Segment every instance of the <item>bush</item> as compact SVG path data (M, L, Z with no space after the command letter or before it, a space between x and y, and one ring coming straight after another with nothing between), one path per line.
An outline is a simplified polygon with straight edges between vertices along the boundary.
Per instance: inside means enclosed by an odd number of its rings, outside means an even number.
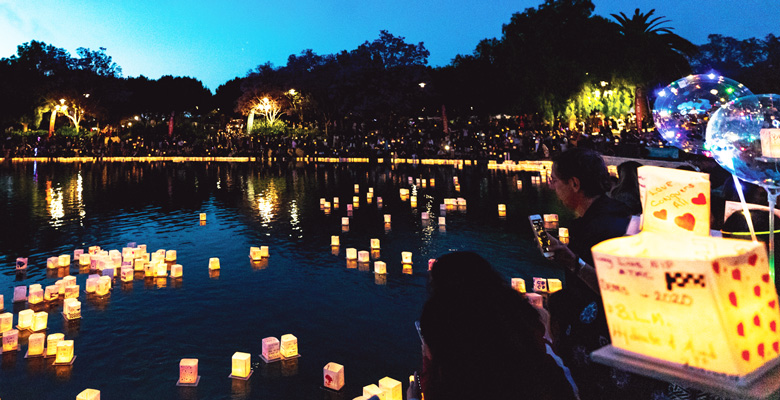
M251 132L251 136L271 136L280 135L285 133L287 129L285 122L278 120L272 124L271 124L266 121L263 120L255 122Z

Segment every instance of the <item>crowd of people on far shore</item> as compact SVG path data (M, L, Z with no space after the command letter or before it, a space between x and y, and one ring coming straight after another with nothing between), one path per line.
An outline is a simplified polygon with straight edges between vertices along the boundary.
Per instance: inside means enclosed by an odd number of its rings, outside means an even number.
M249 156L265 158L285 158L301 156L389 158L448 158L490 160L511 160L544 159L557 152L573 146L593 148L604 154L637 157L646 156L648 146L658 142L654 131L638 131L625 125L603 126L596 125L552 126L523 117L507 118L481 120L476 118L444 124L440 118L412 119L381 127L361 122L344 122L326 131L320 128L295 129L295 135L248 135L233 131L218 130L213 133L197 137L181 134L175 128L170 135L139 135L137 131L115 132L109 135L98 132L87 132L76 136L50 135L42 131L29 135L8 132L0 141L0 157L96 157L119 156ZM308 131L312 134L300 134Z

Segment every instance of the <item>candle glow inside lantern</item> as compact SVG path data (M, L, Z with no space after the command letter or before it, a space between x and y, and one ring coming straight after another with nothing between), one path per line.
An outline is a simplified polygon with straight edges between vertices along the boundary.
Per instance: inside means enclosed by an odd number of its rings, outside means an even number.
M133 276L134 272L132 268L128 267L123 267L121 270L120 277L122 282L129 282L133 281Z
M89 388L79 393L76 400L100 400L100 391L95 389L91 389Z
M744 384L751 381L765 364L776 365L780 351L780 336L776 326L780 321L776 288L769 274L768 257L763 243L744 240L704 237L693 234L681 235L643 231L637 235L622 237L602 242L592 248L612 341L611 350L632 352L645 363L664 362L689 371L711 371L717 374L704 374L714 381L727 376L730 383ZM627 312L632 318L625 318Z
M387 224L391 223L391 214L384 214L384 223Z
M637 169L640 188L640 196L643 205L642 230L670 234L692 234L705 237L710 237L710 212L711 208L710 197L710 183L708 174L682 170L649 166L642 166Z
M97 288L98 280L100 276L96 274L92 275L90 275L86 281L86 292L89 293L93 293L95 292Z
M33 317L33 322L32 331L37 332L42 331L47 329L48 313L44 311L40 311L35 313Z
M402 252L402 264L412 264L412 252Z
M260 260L262 258L260 255L260 248L258 247L250 247L250 258L254 261Z
M55 285L50 285L45 287L44 294L44 300L47 301L51 301L56 300L59 296L59 288Z
M369 251L368 251L363 250L358 252L358 262L365 263L370 261L370 255Z
M200 213L199 217L200 219L200 221L206 221L207 217L206 213Z
M345 383L344 374L344 367L340 364L333 362L328 362L323 369L323 386L326 388L337 391L340 391L343 387Z
M387 273L386 268L386 263L382 261L375 261L374 264L374 272L378 274L385 274Z
M232 370L231 377L244 378L248 378L252 372L251 367L251 355L248 353L239 352L235 352L232 357Z
M385 396L385 400L403 400L402 387L401 382L396 380L389 377L385 377L380 379L378 383L378 387L384 392Z
M167 264L163 262L159 262L156 266L155 271L155 276L158 277L166 277L168 271Z
M278 339L274 337L267 337L262 340L262 356L266 362L271 361L277 360L281 357L280 350L280 343Z
M280 347L280 353L282 357L287 358L298 357L298 348L297 339L294 335L290 334L286 334L281 336Z
M69 266L71 262L69 253L64 255L60 255L58 258L58 265L61 267Z
M44 296L44 291L40 284L35 284L30 286L28 302L30 304L38 304L43 302Z
M346 259L349 260L356 260L357 258L357 250L354 248L347 248L346 251Z
M134 271L144 271L148 262L149 261L143 258L136 258L134 261Z
M349 217L342 217L341 222L342 226L348 226L349 224Z
M210 258L209 261L209 267L208 265L209 270L216 270L220 269L220 263L219 258Z
M157 262L149 262L144 265L144 276L147 277L154 277L156 273L156 266Z
M28 341L28 349L27 356L33 357L38 356L43 356L46 336L42 333L34 333L29 336Z
M78 259L79 266L82 267L90 266L91 264L91 256L88 254L82 254Z
M17 328L20 330L31 330L33 325L34 311L30 309L26 309L18 312L18 321Z
M267 246L261 246L260 249L260 254L261 258L268 258L269 256L269 247Z
M22 302L27 300L27 287L25 286L15 286L14 289L13 302Z
M569 242L569 233L567 228L561 227L558 230L558 239L560 243L564 244L568 244Z
M46 357L52 357L56 356L57 345L60 341L64 340L64 333L54 333L47 336L47 340Z
M167 250L165 254L165 261L168 262L175 262L177 258L177 251L175 250Z
M545 214L543 215L544 225L544 229L549 231L553 231L558 230L558 223L559 219L557 214Z
M15 269L18 271L26 270L28 266L28 258L23 258L21 257L16 259L16 264Z
M197 385L200 378L198 375L198 359L185 358L180 360L179 371L179 380L176 384L193 385Z
M515 290L521 293L526 293L526 287L525 280L521 278L511 278L511 287Z
M18 330L12 329L7 331L3 332L2 343L3 352L13 351L18 350Z
M498 204L498 212L501 213L506 213L506 204Z
M63 314L65 318L69 320L81 318L81 303L77 299L73 298L65 298L63 305Z
M373 396L377 396L381 400L386 400L384 392L376 384L372 384L363 387L363 398L368 399Z
M110 293L111 283L111 278L107 276L101 276L98 280L98 284L96 290L96 295L100 296L104 296L109 294Z
M0 315L0 333L2 333L10 330L13 329L13 314L11 313L6 312L1 314Z
M74 355L74 340L62 340L57 343L56 352L55 364L69 364L73 361Z
M445 226L446 224L446 218L445 216L442 216L438 217L438 225L441 226Z
M182 265L178 264L171 265L171 269L170 274L171 278L181 278L183 274L183 269Z
M380 249L380 240L377 238L372 238L370 241L370 247L372 250L376 250Z
M54 269L58 267L59 257L50 257L48 258L47 259L47 268L50 269Z
M340 246L340 237L337 235L332 235L331 238L331 246Z

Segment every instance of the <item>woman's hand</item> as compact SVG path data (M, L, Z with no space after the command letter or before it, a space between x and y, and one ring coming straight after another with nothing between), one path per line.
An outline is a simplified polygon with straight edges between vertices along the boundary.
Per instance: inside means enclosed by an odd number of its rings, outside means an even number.
M552 260L560 266L571 271L575 269L579 260L579 258L573 251L553 237L549 237L550 241L549 251L554 253Z

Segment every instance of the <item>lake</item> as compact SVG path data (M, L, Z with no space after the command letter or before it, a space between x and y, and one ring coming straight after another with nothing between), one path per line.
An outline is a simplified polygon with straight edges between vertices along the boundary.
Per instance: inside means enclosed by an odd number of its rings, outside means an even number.
M361 388L387 376L406 383L420 362L420 344L414 326L426 298L427 260L454 250L473 250L486 257L506 278L519 277L530 283L533 276L562 278L562 273L549 266L532 243L527 214L559 213L562 227L572 218L546 184L532 185L530 173L489 170L483 165L457 169L451 166L316 163L280 164L209 162L71 163L20 162L0 165L0 294L4 294L6 311L16 314L28 305L11 302L14 286L38 283L44 287L71 273L81 287L82 319L64 321L61 301L33 308L49 312L47 334L60 332L74 341L76 358L72 366L51 366L51 359L25 359L27 335L20 335L21 351L4 353L0 360L0 396L4 399L73 399L85 388L99 389L103 399L351 399L363 393ZM92 246L121 250L131 242L146 244L150 253L159 249L176 250L184 272L182 279L137 277L125 284L116 277L111 295L101 299L83 292L89 272L74 261L69 268L47 269L45 259ZM295 334L301 358L268 364L260 360L262 338ZM373 265L352 265L345 260L346 247L368 250L371 238L378 238L382 246L377 259L387 263L387 275L373 274ZM322 368L331 361L345 366L346 387L337 395L322 390ZM181 358L198 358L200 382L196 388L176 386ZM232 354L238 351L252 354L253 375L246 381L230 379ZM446 212L446 227L438 226L439 207L446 198L464 197L468 207ZM259 264L250 262L249 248L269 245L270 257ZM360 196L360 206L354 209L347 231L341 224L354 195ZM419 198L416 209L398 195L403 187ZM413 253L413 270L402 270L401 255L405 250ZM30 257L26 274L15 273L16 257ZM321 197L331 201L337 196L341 206L327 212L320 207ZM221 268L216 277L207 268L211 257L219 257ZM498 217L498 203L507 203L507 217ZM340 235L340 248L330 247L331 235ZM430 223L420 219L423 211L431 212ZM383 214L391 214L391 225L383 224ZM366 202L369 188L375 193L372 203ZM199 223L199 213L206 213L206 224ZM424 188L415 179L428 179Z

